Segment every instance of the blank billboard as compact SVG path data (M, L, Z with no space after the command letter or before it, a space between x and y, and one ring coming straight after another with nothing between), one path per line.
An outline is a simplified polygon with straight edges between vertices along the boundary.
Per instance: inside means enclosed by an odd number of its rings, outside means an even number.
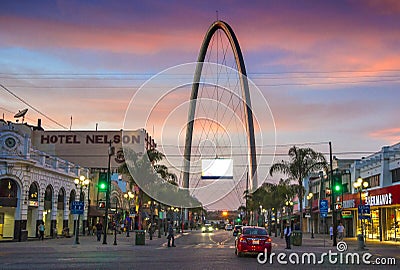
M203 159L202 162L202 173L201 178L204 179L233 179L233 160L231 159Z

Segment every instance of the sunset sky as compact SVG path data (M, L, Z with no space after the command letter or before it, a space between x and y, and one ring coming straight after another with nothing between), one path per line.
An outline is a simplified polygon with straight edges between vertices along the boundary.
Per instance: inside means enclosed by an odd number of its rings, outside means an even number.
M303 1L66 1L20 1L0 0L0 83L19 98L0 88L0 110L6 120L14 120L13 115L20 110L28 107L23 100L64 127L58 125L29 108L26 120L34 125L40 117L46 129L69 129L72 115L72 129L94 129L97 122L100 129L121 129L128 104L134 93L151 76L173 66L196 61L205 32L217 16L233 28L241 46L249 78L257 85L268 102L275 120L277 144L295 144L332 141L334 153L340 158L360 157L368 154L352 154L348 152L373 152L400 141L400 1L393 0ZM327 153L327 144L316 148ZM288 149L277 149L284 153Z

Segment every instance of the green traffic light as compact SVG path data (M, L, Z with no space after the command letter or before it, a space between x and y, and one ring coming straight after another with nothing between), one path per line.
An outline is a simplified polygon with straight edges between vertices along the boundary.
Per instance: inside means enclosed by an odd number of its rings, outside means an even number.
M105 191L107 186L106 187L106 183L102 182L100 183L99 184L99 190L104 191Z
M340 185L336 185L335 187L335 191L340 191L341 189Z

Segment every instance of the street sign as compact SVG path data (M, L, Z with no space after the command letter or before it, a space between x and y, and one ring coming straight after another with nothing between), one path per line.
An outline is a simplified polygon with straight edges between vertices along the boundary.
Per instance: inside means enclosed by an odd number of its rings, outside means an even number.
M370 215L370 205L358 205L358 214L361 215Z
M71 213L74 214L83 214L84 212L84 202L82 201L72 201L71 204Z
M369 220L371 219L370 210L370 205L358 205L358 219L360 220L365 219Z
M327 217L328 211L328 200L320 200L319 204L320 216L324 218L325 217Z
M370 221L371 220L371 216L365 216L367 215L361 216L359 214L359 220L366 219L364 220L369 220Z

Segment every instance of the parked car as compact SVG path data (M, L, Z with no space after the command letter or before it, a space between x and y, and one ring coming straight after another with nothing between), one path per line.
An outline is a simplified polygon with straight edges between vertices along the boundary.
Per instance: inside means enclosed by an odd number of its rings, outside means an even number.
M235 225L233 231L233 236L237 236L239 234L242 227L242 225Z
M233 229L233 228L232 224L226 224L225 229L227 231L232 231Z
M202 226L202 233L211 232L215 231L214 230L214 228L212 224L204 224L206 225Z
M253 254L263 253L266 248L268 258L270 256L272 248L272 239L269 237L266 229L261 227L257 227L243 226L241 229L241 233L236 237L235 242L235 253L238 257L246 253Z

